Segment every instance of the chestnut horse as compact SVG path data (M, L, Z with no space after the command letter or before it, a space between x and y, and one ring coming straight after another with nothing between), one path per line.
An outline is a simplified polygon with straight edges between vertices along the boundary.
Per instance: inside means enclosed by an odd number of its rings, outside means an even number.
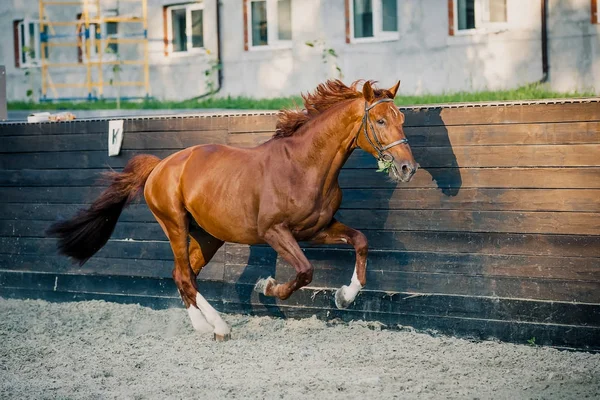
M295 268L297 276L288 282L279 283L270 277L257 282L255 289L265 295L285 299L312 280L313 267L299 246L298 240L321 244L348 244L354 247L356 254L355 270L349 286L344 285L335 294L336 307L348 307L366 283L367 241L364 234L339 222L333 218L342 201L342 192L337 181L340 170L355 148L359 147L377 158L395 181L409 182L417 167L402 128L404 116L393 103L400 83L389 89L374 89L370 80L364 83L361 91L357 91L358 81L348 87L337 79L319 85L313 94L303 95L305 110L281 110L273 138L255 148L245 149L213 144L193 146L161 160L151 155L138 155L131 159L121 173L113 172L108 173L111 184L88 209L79 211L72 219L54 224L47 233L58 238L59 251L82 264L107 243L123 208L143 191L147 204L168 238L174 255L173 277L195 329L204 332L212 332L218 341L230 338L230 329L217 312L197 290L196 276L225 242L248 244L269 244L281 257Z

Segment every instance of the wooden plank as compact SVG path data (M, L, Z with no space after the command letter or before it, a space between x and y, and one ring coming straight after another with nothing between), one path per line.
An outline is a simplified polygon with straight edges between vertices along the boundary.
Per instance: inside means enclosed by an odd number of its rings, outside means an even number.
M123 118L106 118L98 120L80 120L60 122L28 123L10 123L0 124L0 136L8 136L17 135L21 136L32 135L55 135L84 133L106 133L108 129L108 120L113 119L124 119L124 134L134 132L157 132L202 131L227 130L229 125L229 116L203 114L194 116L141 117Z
M539 255L563 257L593 257L600 258L600 236L576 235L515 234L499 233L448 232L438 231L386 231L369 229L364 231L369 241L370 250L399 250L411 252L420 252L461 253L499 255ZM111 237L113 239L153 240L166 241L166 237L157 222L135 222L119 221ZM26 220L0 220L0 236L7 237L45 237L45 231L50 225L52 221ZM348 249L347 245L330 246L330 248ZM303 243L302 248L321 247Z
M164 158L176 152L172 150L156 150L140 151L136 150L132 151L126 150L122 151L120 156L114 157L109 157L106 151L98 150L98 151L49 153L41 152L34 153L0 154L0 169L68 169L95 168L104 169L108 167L115 168L123 168L132 156L139 154L154 154L160 158Z
M387 315L407 314L424 317L437 315L455 318L505 320L516 322L542 322L548 324L563 324L599 326L600 305L563 302L551 302L520 299L504 299L484 297L448 295L444 294L388 293L375 290L362 290L348 310L342 310L342 313L349 311L382 314L378 316L371 315L376 321ZM282 301L260 295L252 290L253 285L240 283L235 284L225 283L226 292L224 294L227 302L242 304L280 307L281 313L286 313L288 309L309 307L316 310L338 311L333 300L336 289L304 288L294 293L289 299Z
M466 107L457 106L451 107L419 106L407 108L399 108L406 116L405 126L466 125L504 124L527 123L541 123L595 121L600 121L600 107L597 99L593 99L587 102L569 101L562 104L530 104L522 105L486 104L480 103L476 106Z
M5 203L37 203L46 204L50 203L65 204L91 204L101 193L106 188L99 186L83 186L81 187L3 187L2 192L3 196L0 198L0 202Z
M110 240L96 255L101 258L122 258L173 261L173 254L168 241L146 241L124 240ZM57 254L56 245L56 240L51 238L33 238L23 237L19 238L11 237L0 237L0 254L19 255L43 255L41 254L53 255ZM224 249L220 249L212 259L216 262L223 262L224 258Z
M113 239L129 239L139 241L150 240L157 241L166 241L167 239L160 226L157 222L135 222L119 221L111 237ZM9 237L46 237L45 232L53 222L49 221L27 220L0 220L0 236Z
M108 131L108 120L83 121L78 121L53 122L43 123L10 123L6 124L0 123L0 136L12 136L16 135L20 136L35 135L47 135L70 134L80 134L103 133Z
M424 168L487 167L577 167L600 166L600 147L595 144L582 144L580 145L516 146L495 146L493 153L486 146L457 146L453 148L443 147L417 148L413 152L416 160ZM49 152L25 153L7 153L0 155L0 169L28 169L34 166L38 169L94 168L121 167L134 155L143 153L154 154L162 158L172 154L174 150L151 150L147 151L127 150L122 152L122 156L116 157L109 157L104 150L81 152L62 152L58 154ZM362 151L356 151L350 158L345 167L350 168L375 168L375 159L370 155Z
M102 171L107 171L110 169L106 168L104 169L64 169L60 170L28 169L0 169L0 187L61 187L67 191L69 186L77 187L72 191L83 190L95 190L97 189L86 188L84 189L80 187L93 186L103 186L106 184L100 181Z
M27 136L7 136L3 138L2 153L45 152L80 151L108 150L107 133L95 134L75 134ZM122 150L146 150L150 149L167 150L178 150L196 145L210 143L225 144L227 140L227 131L223 130L218 131L196 131L164 132L130 132L124 134Z
M132 132L158 132L199 131L228 130L229 124L229 118L240 118L220 115L196 115L157 117L142 117L108 118L97 120L80 120L60 122L28 123L10 123L0 124L0 136L21 135L55 135L85 133L106 133L108 129L108 120L113 119L124 119L124 134Z
M137 118L125 119L124 126L125 137L130 132L168 132L191 131L214 131L227 130L229 125L229 116L209 115L204 114L195 116L184 116L164 117L158 118L154 117L146 118Z
M180 307L182 303L180 297L172 296L166 296L156 297L141 295L133 295L121 293L113 293L109 294L105 293L86 292L62 291L41 290L24 288L6 288L0 287L0 296L7 299L38 299L53 302L103 301L124 304L134 304L157 309L162 309ZM210 303L214 306L219 307L220 299L212 299Z
M456 196L444 196L443 192L433 189L404 189L396 191L386 190L358 189L359 190L346 189L341 209L354 209L358 208L373 209L451 209L485 211L557 211L600 212L600 189L581 190L577 189L517 189L513 190L491 189L461 189ZM3 195L0 199L0 203L89 204L100 195L104 187L6 187L2 189ZM144 202L143 197L140 202Z
M0 254L0 264L3 270L10 271L36 272L87 275L124 276L132 276L162 278L172 278L173 260L105 258L94 256L82 266L71 263L65 256L51 255L46 255L42 257L38 254L30 255L20 255ZM215 259L203 268L199 276L199 280L215 280L222 281L224 272L224 261Z
M526 233L596 235L600 235L600 213L567 212L535 212L499 211L432 210L355 210L343 209L338 212L337 218L344 223L357 229L376 229L410 231L421 231L425 230L438 231L517 233ZM5 219L53 221L72 217L84 205L40 204L0 204L0 214ZM144 222L153 222L154 218L147 208L145 204L135 204L126 209L120 219L121 221Z
M424 168L433 168L512 167L573 167L600 166L600 147L596 144L580 144L578 145L543 145L521 146L496 146L492 148L485 146L424 147L414 148L413 153L415 160ZM371 155L363 151L356 151L350 157L346 164L346 168L376 168L376 162Z
M357 229L412 230L450 231L467 232L539 233L554 234L600 235L600 214L596 213L562 212L529 212L507 211L473 211L451 210L339 210L337 218L342 222Z
M228 128L229 133L244 132L270 132L274 134L277 117L274 113L270 115L265 115L234 116L228 118L229 123Z
M481 125L438 126L410 126L403 129L409 141L411 148L422 147L480 146L501 145L556 145L579 144L600 143L600 122L569 122L565 123L511 124ZM228 144L241 147L253 147L263 143L272 137L274 129L274 127L266 132L233 132L228 138Z
M405 133L412 147L469 146L512 145L537 145L550 144L555 145L600 143L600 122L562 122L560 123L511 124L481 125L406 127Z
M414 231L397 231L363 230L368 237L370 249L441 252L491 254L502 255L542 255L562 257L600 257L600 236L574 235L515 234L497 233Z
M345 189L343 193L342 209L439 210L486 211L567 211L596 212L600 211L600 205L597 199L600 197L600 189L510 189L460 189L453 195L445 195L443 191L435 189Z
M365 230L371 250L400 250L412 252L422 251L427 252L458 253L488 254L503 255L541 255L565 257L593 257L600 258L600 236L519 234L456 232L412 231L389 231ZM116 239L151 240L166 241L166 237L157 222L129 222L119 221L111 238ZM7 237L45 237L45 230L52 224L48 221L26 220L0 220L0 236ZM303 248L318 247L304 243ZM348 248L340 245L331 248Z
M582 281L551 279L528 279L521 277L491 276L471 276L448 273L415 273L400 271L389 271L383 272L370 269L367 273L368 288L380 291L395 293L402 292L428 294L447 294L469 296L482 296L539 300L568 301L586 303L600 303L600 294L597 281ZM225 265L225 282L254 284L259 278L273 275L273 270L260 266L245 266ZM321 268L314 271L311 288L338 288L343 285L347 285L351 276L351 269L345 274L340 274L337 269L327 269ZM275 269L275 277L283 282L295 275L294 270L282 266Z
M257 146L271 139L274 133L275 127L273 124L273 129L267 132L230 132L227 138L227 144L232 146L245 148L249 148Z
M168 297L179 297L176 287L171 279L166 279L146 277L128 276L79 275L75 274L38 273L0 270L0 288L16 288L59 291L57 292L84 292L114 294L123 294L143 296ZM222 286L219 282L199 281L199 288L207 299L220 299L222 295Z
M340 187L345 188L393 188L397 189L416 188L502 188L510 189L529 188L558 189L567 189L600 188L600 168L593 168L579 167L575 168L437 168L419 169L410 182L397 184L391 181L386 174L377 173L375 168L367 169L342 169L339 177Z
M71 218L80 209L89 206L85 204L4 204L0 203L0 214L4 220L29 220L54 221ZM156 221L144 202L131 205L123 211L119 221L144 222L152 222Z
M555 189L600 189L600 168L577 167L577 168L439 168L419 169L410 183L395 184L385 174L377 173L375 169L342 169L339 179L340 187L345 188L383 188L388 189L425 188L505 188L509 189L532 188ZM0 170L0 185L5 187L56 186L60 187L77 186L87 186L104 185L99 180L101 170L95 169L83 169L41 170L26 169L22 170Z
M385 275L389 272L399 272L433 274L449 274L473 276L508 277L530 279L549 279L594 281L600 283L600 258L505 255L466 254L435 252L419 252L370 250L368 257L368 268L370 275ZM280 257L270 247L233 245L227 244L225 252L225 262L228 266L237 265L242 266L251 265L265 268L268 273L274 273L275 269L284 269L287 274L295 275L293 268ZM304 253L315 269L336 269L338 277L347 279L355 263L355 254L353 250L324 248L305 248Z

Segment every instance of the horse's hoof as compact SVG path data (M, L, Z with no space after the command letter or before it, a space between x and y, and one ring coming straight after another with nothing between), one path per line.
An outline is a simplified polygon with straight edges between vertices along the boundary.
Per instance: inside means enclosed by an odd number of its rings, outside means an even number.
M348 287L344 285L339 289L336 291L335 298L335 304L338 309L344 309L348 307L350 305L351 301L347 300L345 294L345 288Z
M231 333L224 334L220 334L214 333L214 340L217 342L223 342L231 340Z
M276 281L271 277L269 277L265 279L259 279L256 283L254 289L255 292L265 295L267 295L267 291L270 286L276 284Z

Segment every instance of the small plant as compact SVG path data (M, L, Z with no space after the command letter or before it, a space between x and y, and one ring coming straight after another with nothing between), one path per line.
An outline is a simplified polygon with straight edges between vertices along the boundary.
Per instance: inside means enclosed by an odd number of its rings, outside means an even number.
M116 97L116 108L119 109L121 108L120 95L120 74L122 70L121 63L122 65L121 59L119 53L114 51L111 47L107 47L105 52L109 54L115 54L116 63L111 67L112 75L109 80L109 84L116 87L117 94Z
M331 63L336 72L336 78L343 79L343 74L341 68L337 62L338 60L338 55L335 49L331 48L327 46L325 40L320 40L308 41L304 43L310 47L320 47L322 52L322 61L325 65Z
M26 91L26 96L29 102L33 102L34 88L33 76L31 72L31 67L25 67L25 75L28 79L29 87ZM35 56L35 53L34 49L27 46L23 46L23 50L27 55L27 59L33 60Z
M537 338L533 337L529 339L528 338L527 343L531 346L536 346L536 339Z
M378 168L376 172L381 172L388 173L390 168L392 168L394 164L392 160L379 159L378 162Z
M205 85L208 96L212 96L216 91L216 85L214 76L222 67L222 65L215 56L214 58L209 59L207 69L204 70L205 80ZM208 49L206 49L206 54L211 56L211 51Z

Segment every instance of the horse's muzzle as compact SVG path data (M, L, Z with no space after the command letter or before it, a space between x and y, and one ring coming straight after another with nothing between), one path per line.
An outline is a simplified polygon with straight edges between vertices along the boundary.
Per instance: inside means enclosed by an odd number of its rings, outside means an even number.
M418 165L416 163L405 161L406 162L395 163L395 172L398 181L406 183L410 181L418 169Z

